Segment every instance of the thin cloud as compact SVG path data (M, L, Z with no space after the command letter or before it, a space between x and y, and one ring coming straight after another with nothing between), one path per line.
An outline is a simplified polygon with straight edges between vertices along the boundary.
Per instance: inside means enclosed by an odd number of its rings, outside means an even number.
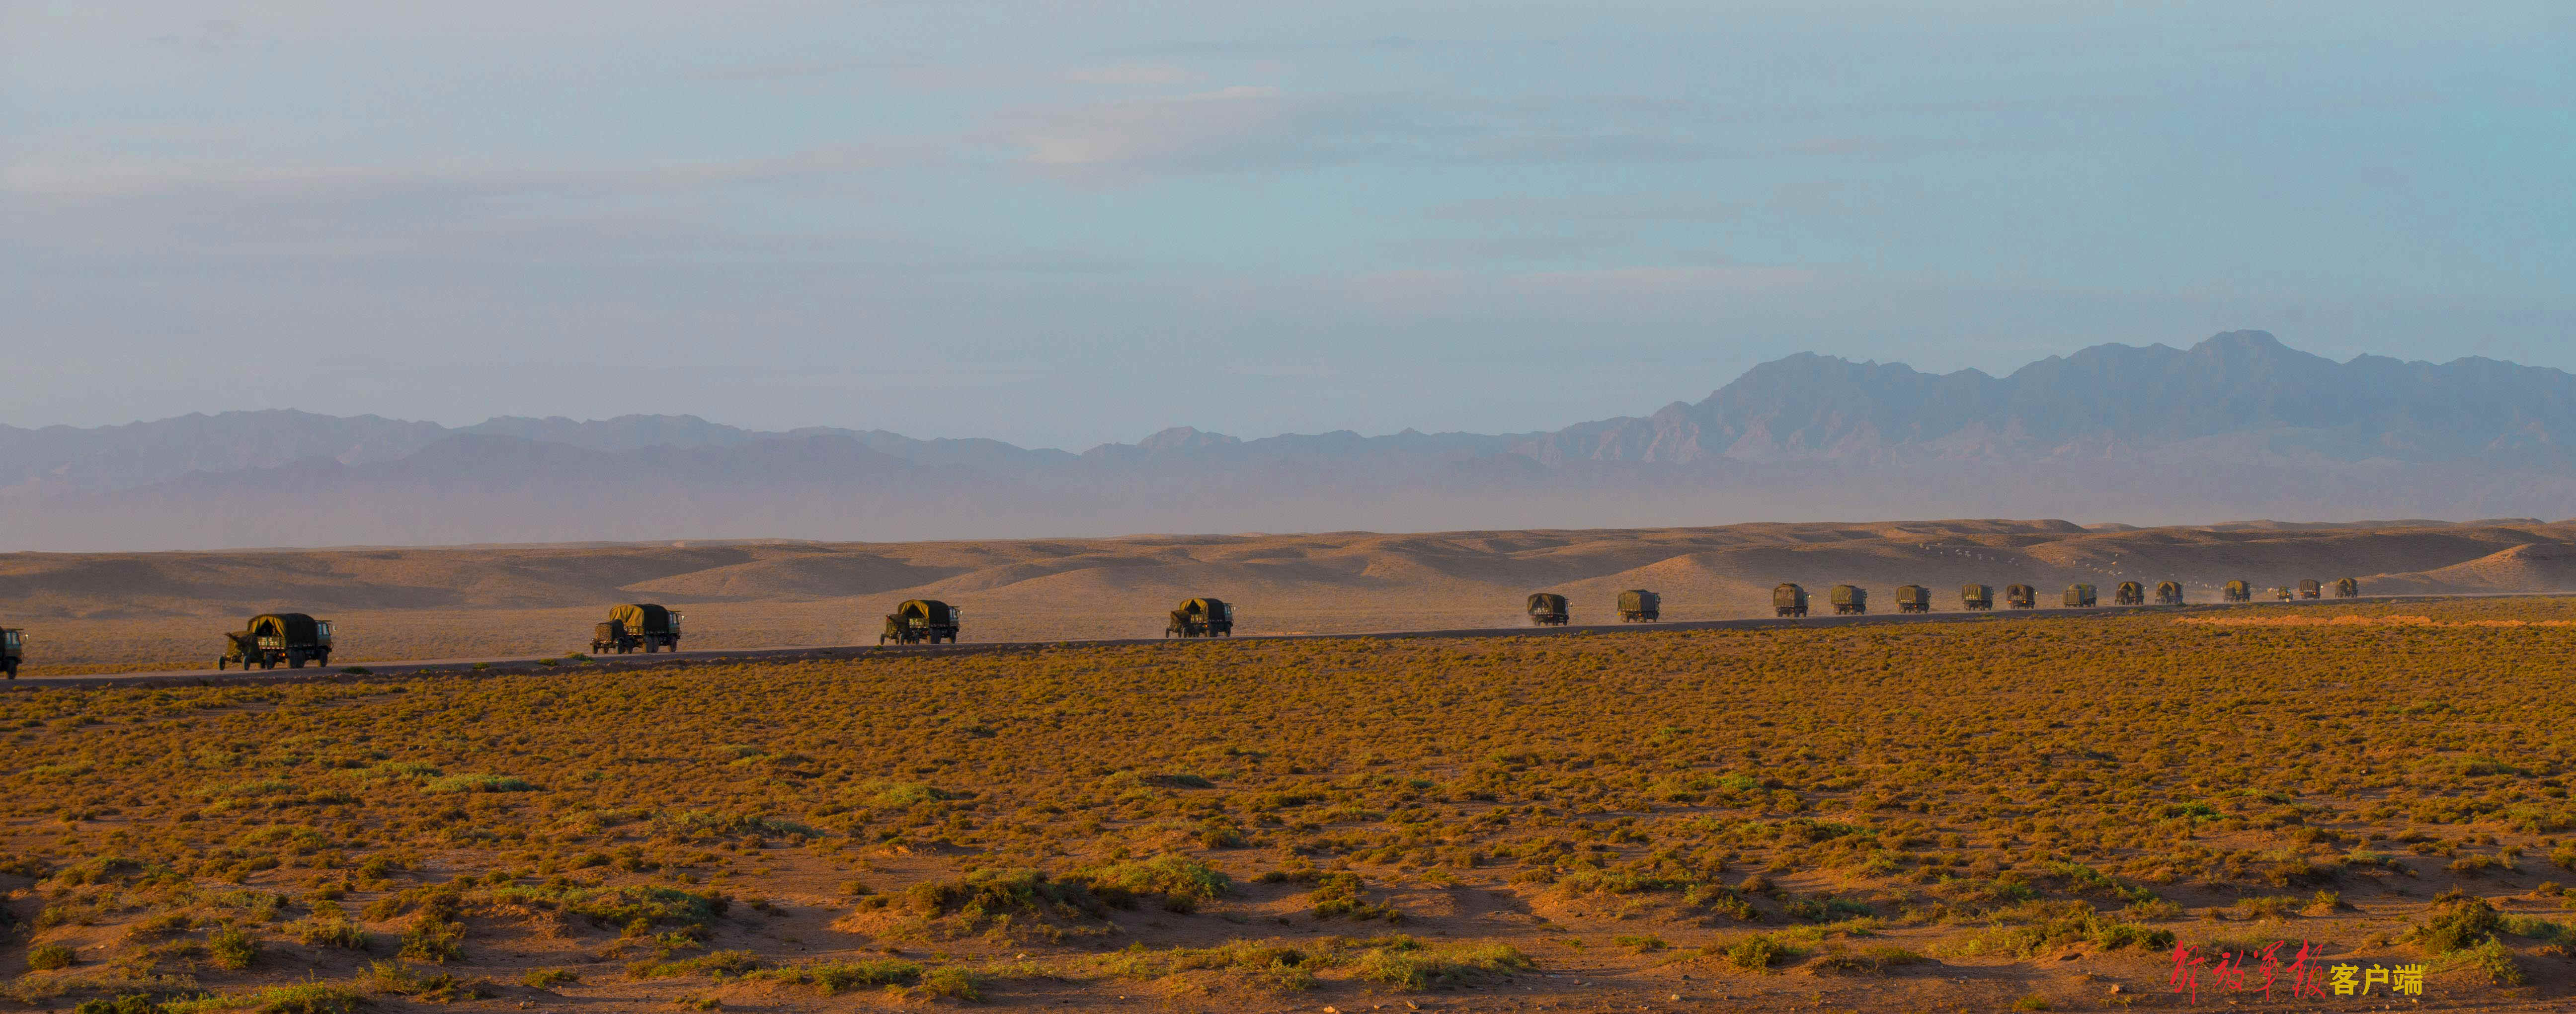
M596 195L852 174L890 167L920 165L941 156L942 147L924 143L875 146L820 148L769 158L624 167L286 165L98 156L30 158L0 167L0 191L25 197L73 200L184 194L293 195L319 200L397 193L451 193L497 197L517 194Z
M1487 198L1450 202L1427 209L1426 216L1435 220L1539 222L1583 221L1734 222L1743 218L1749 206L1741 202L1716 201L1701 196L1657 194L1607 194Z
M1360 163L1407 164L1524 164L1669 162L1712 158L1727 152L1671 124L1602 118L1596 109L1481 100L1437 99L1414 95L1296 95L1272 88L1238 86L1190 96L1116 101L1019 115L1003 129L1009 143L1021 149L1026 162L1043 167L1097 173L1232 172Z
M1065 79L1081 84L1138 86L1187 84L1198 80L1198 74L1185 68L1167 64L1145 64L1132 63L1111 66L1080 68L1068 72Z

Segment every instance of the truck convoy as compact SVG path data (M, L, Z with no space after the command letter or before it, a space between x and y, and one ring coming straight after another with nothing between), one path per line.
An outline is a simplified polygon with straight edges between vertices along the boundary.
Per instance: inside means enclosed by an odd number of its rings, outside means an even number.
M226 632L217 670L327 665L334 649L332 623L303 613L281 612L253 616L240 631ZM653 603L614 605L609 620L595 625L589 650L599 653L678 651L684 614ZM879 644L956 643L960 629L960 610L939 600L907 600L885 617ZM1231 637L1235 620L1234 606L1212 596L1187 599L1170 612L1165 637ZM1532 626L1563 626L1570 623L1569 599L1561 593L1537 592L1527 596L1524 612ZM1633 588L1617 595L1617 612L1622 623L1659 622L1660 594ZM16 680L24 660L25 634L18 628L0 628L0 678ZM1810 596L1800 583L1776 584L1771 602L1777 618L1807 617ZM1856 616L1868 613L1868 589L1855 584L1836 584L1828 595L1835 614ZM1928 586L1907 583L1892 591L1898 613L1929 613L1933 594ZM1960 606L1965 611L1992 611L1996 605L1996 588L1980 582L1960 585ZM2281 600L2325 598L2327 583L2311 578L2267 590ZM2145 583L2129 579L2115 586L2114 606L2143 606L2149 601ZM2003 588L2003 600L2010 609L2029 610L2037 607L2037 589L2017 582ZM2061 601L2066 609L2097 606L2095 585L2079 582L2066 586ZM2154 605L2185 606L2185 589L2177 580L2163 580L2152 587ZM2220 596L2226 603L2251 603L2259 587L2242 578L2225 581ZM2357 598L2361 592L2357 578L2343 577L2331 582L2332 598Z

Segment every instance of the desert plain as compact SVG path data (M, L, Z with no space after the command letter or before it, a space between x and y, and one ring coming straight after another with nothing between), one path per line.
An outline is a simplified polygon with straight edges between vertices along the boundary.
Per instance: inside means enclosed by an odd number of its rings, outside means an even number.
M1934 584L1948 610L1957 582L2181 580L2204 602L2219 581L2360 577L2368 590L2461 598L1885 626L1401 640L1185 642L613 667L571 660L470 673L256 685L30 690L0 695L9 794L0 804L0 975L27 1009L332 1014L363 1009L810 1011L954 1006L1078 1010L2561 1010L2576 992L2575 696L2576 602L2560 579L2569 527L2538 523L2096 530L2055 522L1943 522L1590 532L1198 537L971 544L603 546L7 557L7 623L92 655L44 665L119 665L164 643L174 665L235 614L295 604L336 616L352 658L567 650L608 602L648 598L688 608L692 635L760 643L851 643L892 600L925 594L965 605L971 640L1153 635L1172 598L1212 593L1243 602L1252 633L1505 625L1528 590L1567 591L1582 621L1621 587L1657 587L1680 619L1758 615L1774 581Z
M1768 616L1773 585L1798 581L1819 598L1838 582L1871 588L1881 605L1898 584L1930 585L1936 611L1956 611L1961 583L2035 584L2048 605L2069 582L2097 583L2106 603L2116 582L2178 580L2192 603L2216 602L2225 581L2242 578L2261 588L2356 576L2368 594L2460 594L2576 590L2576 524L2519 520L2454 524L2430 521L2311 525L2268 522L2148 529L2010 520L1736 525L1704 528L1182 536L912 543L704 542L200 552L0 554L0 624L29 631L28 675L206 667L221 646L220 635L262 611L304 611L336 622L336 663L579 652L612 604L650 600L686 611L686 645L705 648L873 644L884 614L906 598L937 598L962 608L966 643L1159 636L1177 600L1212 595L1236 604L1239 634L1340 633L1519 626L1529 592L1568 594L1575 624L1614 622L1616 594L1632 587L1659 591L1668 622Z

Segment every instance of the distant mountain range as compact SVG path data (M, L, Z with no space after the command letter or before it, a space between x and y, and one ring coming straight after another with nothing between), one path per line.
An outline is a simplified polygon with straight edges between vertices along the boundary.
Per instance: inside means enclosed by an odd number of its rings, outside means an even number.
M2105 345L2033 363L2000 378L1970 369L1944 375L1804 353L1760 365L1698 402L1546 432L1287 435L1249 440L1182 427L1080 452L829 428L760 433L687 416L629 416L597 421L500 417L470 427L287 411L231 412L87 429L0 429L0 549L118 549L772 537L864 540L1098 535L1120 533L1584 527L1951 516L2059 517L2160 524L2262 516L2305 518L2567 516L2576 502L2576 374L2479 358L2436 364L2365 356L2341 363L2287 347L2267 333L2240 330L2184 348Z

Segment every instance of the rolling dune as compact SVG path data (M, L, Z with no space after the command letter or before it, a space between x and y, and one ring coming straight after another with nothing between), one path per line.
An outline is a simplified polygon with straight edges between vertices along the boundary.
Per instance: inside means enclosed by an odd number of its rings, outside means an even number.
M965 609L967 641L1157 635L1174 600L1212 594L1239 603L1242 633L1333 632L1515 625L1523 595L1541 589L1570 595L1578 622L1608 621L1616 592L1638 586L1661 591L1667 620L1719 619L1766 614L1772 585L1796 580L1818 594L1835 583L1859 583L1881 596L1903 582L1932 585L1937 609L1955 608L1958 584L2031 582L2048 593L2078 580L2108 587L2123 579L2182 581L2192 601L2212 601L2225 580L2241 577L2265 587L2354 575L2374 594L2576 590L2576 524L2512 521L2341 526L2258 522L2202 527L2089 529L2066 521L1952 520L1867 523L1765 523L1702 528L1146 536L1116 538L877 543L764 541L0 556L0 622L29 629L31 673L204 665L220 632L253 612L290 608L334 617L348 661L577 650L610 603L650 599L687 610L690 644L705 647L866 642L891 604L910 597L942 598Z

